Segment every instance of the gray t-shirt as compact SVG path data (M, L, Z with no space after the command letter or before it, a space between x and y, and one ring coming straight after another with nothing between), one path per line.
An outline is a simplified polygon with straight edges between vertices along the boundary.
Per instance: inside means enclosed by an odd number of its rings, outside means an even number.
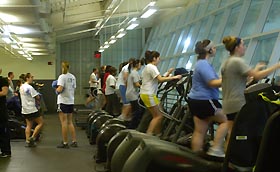
M244 91L246 87L247 78L248 74L247 73L252 69L245 62L242 58L238 57L230 57L229 59L225 61L222 65L221 71L222 75L222 99L223 111L227 114L238 112L239 112L242 107L246 102L245 100Z
M134 86L134 83L136 83L140 81L140 77L137 71L136 70L132 70L128 77L127 82L127 84L126 97L128 101L134 101L138 99L139 95L139 91L140 91L139 87Z

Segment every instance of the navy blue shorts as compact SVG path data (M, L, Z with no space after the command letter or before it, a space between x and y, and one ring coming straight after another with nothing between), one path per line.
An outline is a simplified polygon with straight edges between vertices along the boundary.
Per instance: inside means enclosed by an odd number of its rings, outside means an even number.
M58 107L57 112L69 113L73 113L74 111L74 106L72 103L71 105L65 104L58 104Z
M32 120L41 116L38 111L33 113L27 114L23 114L25 119Z
M216 111L219 109L223 108L222 107L218 100L199 100L188 98L188 103L190 110L190 111L193 116L197 116L198 118L203 119L207 118L211 116L214 116Z

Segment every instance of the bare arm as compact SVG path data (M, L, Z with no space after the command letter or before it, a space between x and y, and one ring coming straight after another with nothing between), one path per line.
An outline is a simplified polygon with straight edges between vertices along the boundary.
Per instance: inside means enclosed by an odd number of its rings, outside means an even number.
M60 93L63 91L64 87L60 85L56 88L56 90L59 94Z
M280 63L278 63L268 68L263 70L259 70L253 69L248 72L248 76L251 76L255 78L253 79L259 80L264 78L271 73L279 68L280 68Z
M216 87L221 87L222 81L221 77L220 79L214 79L208 82L208 86L211 87L218 88Z
M2 87L2 91L0 91L0 96L3 97L1 96L6 96L8 93L9 88L7 86L3 86L5 87Z
M171 76L163 76L159 75L156 77L158 80L158 82L164 82L176 79L180 79L183 77L181 75Z

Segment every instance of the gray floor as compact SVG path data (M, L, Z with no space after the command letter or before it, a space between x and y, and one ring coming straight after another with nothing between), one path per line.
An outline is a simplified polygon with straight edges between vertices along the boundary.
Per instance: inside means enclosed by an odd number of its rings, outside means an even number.
M44 116L45 123L41 140L38 144L36 148L26 148L24 140L12 140L12 157L8 159L4 158L0 159L0 172L96 172L96 168L98 167L95 163L93 156L95 152L95 146L89 144L89 143L84 130L77 128L77 133L79 148L61 149L57 149L56 146L61 140L60 125L59 120L57 114L48 115L48 114Z

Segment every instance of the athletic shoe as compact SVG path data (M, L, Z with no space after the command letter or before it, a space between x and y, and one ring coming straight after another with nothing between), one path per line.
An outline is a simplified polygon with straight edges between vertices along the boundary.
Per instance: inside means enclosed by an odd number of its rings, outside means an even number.
M207 152L208 155L218 157L225 157L225 154L223 150L221 149L216 149L211 147L210 149L209 147L209 150Z
M72 147L78 147L78 146L77 142L73 142L69 145Z
M26 142L25 148L26 147L36 147L36 144L34 142L33 144L30 142Z
M69 145L68 144L64 144L63 142L61 143L56 147L59 148L69 149Z
M11 154L3 153L1 153L0 156L0 158L6 158L11 157Z

